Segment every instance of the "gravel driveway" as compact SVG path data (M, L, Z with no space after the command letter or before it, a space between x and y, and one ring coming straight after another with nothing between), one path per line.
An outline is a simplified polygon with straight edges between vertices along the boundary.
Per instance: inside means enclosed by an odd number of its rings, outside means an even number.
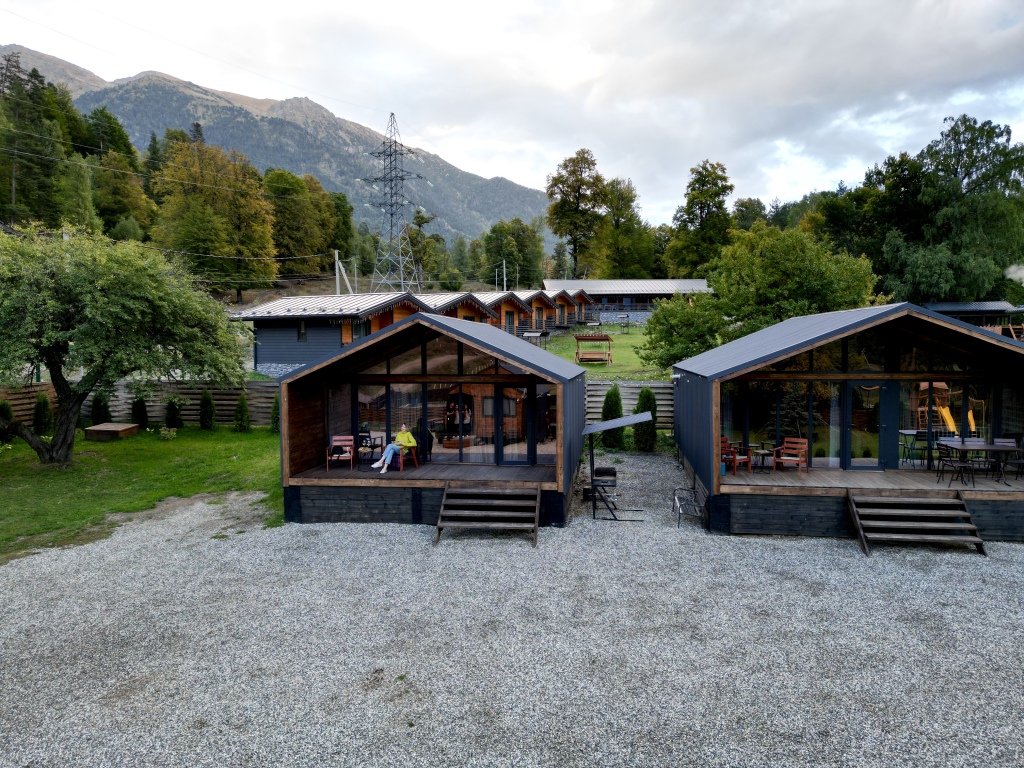
M879 548L867 559L851 540L710 536L691 524L676 529L668 497L679 476L671 459L627 459L619 466L625 500L646 508L643 523L610 523L577 516L567 528L542 530L537 550L522 535L445 534L434 548L429 527L386 525L294 525L266 531L251 527L252 497L182 502L124 525L108 540L13 561L0 569L0 766L621 766L1020 766L1024 760L1024 545L991 543L987 559L968 549Z

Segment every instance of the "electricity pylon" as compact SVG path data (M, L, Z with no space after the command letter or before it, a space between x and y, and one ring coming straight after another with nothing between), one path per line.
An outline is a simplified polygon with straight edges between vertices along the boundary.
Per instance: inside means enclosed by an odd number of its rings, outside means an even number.
M380 176L361 179L371 185L380 196L370 203L382 211L382 220L380 237L371 284L371 291L398 291L419 290L420 280L415 266L411 244L407 235L404 208L412 203L405 198L404 185L405 180L424 178L420 175L404 170L402 157L414 153L402 145L394 113L391 113L384 140L380 148L369 154L382 160L383 171Z

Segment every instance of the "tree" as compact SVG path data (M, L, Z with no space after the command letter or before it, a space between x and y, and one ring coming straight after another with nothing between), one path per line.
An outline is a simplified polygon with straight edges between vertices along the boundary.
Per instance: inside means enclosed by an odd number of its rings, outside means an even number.
M102 234L103 224L97 215L93 202L92 171L81 155L71 154L69 162L62 167L57 184L57 205L61 220L95 234Z
M95 109L89 113L87 119L96 141L96 150L98 154L105 155L113 153L125 160L131 171L138 173L141 169L138 160L138 154L121 122L105 106Z
M767 209L762 201L757 198L742 198L735 201L733 208L733 226L738 229L749 230L758 219L767 219Z
M674 265L676 273L683 278L703 274L707 264L717 257L722 247L728 243L728 234L732 221L726 207L726 199L735 188L729 181L724 164L704 160L701 164L690 169L691 176L686 188L686 203L678 208L673 218L675 229L673 240L666 247L666 258Z
M15 420L13 409L9 401L4 399L0 399L0 421L4 422L8 425L12 425ZM0 427L0 445L11 443L17 432L9 426Z
M239 303L243 288L267 287L277 274L272 233L273 209L264 196L260 175L244 156L236 152L226 153L220 148L188 141L182 132L168 130L164 165L153 180L154 193L161 197L159 224L153 227L150 233L156 243L165 248L188 252L185 257L195 271L206 280L211 288L234 289Z
M18 435L27 441L43 463L63 463L71 460L76 428L83 404L91 391L112 387L116 381L133 373L147 379L162 376L198 377L214 381L240 383L244 377L241 329L229 327L222 309L216 302L195 289L194 280L177 262L167 260L158 252L96 236L73 235L67 240L31 233L23 238L0 235L0 375L17 379L38 364L47 368L58 398L52 441L44 441L24 423L18 426ZM84 371L79 381L68 380L65 371Z
M612 385L606 393L602 407L602 422L623 417L623 410L620 390L617 383ZM624 428L619 427L606 430L601 433L601 443L605 448L620 450L624 447Z
M749 231L733 230L730 243L710 266L707 280L714 293L675 297L659 304L645 328L646 340L638 352L642 360L664 367L795 316L866 306L874 300L873 288L876 281L869 260L833 253L829 244L798 228L783 231L759 221Z
M451 251L451 266L462 275L468 274L470 269L468 246L464 237L460 235L455 238L452 244Z
M577 267L580 256L584 253L600 224L605 202L605 182L597 168L596 160L590 150L584 148L577 151L575 155L564 160L556 169L556 173L547 177L546 194L551 203L548 209L548 221L552 232L557 236L567 238L574 277L578 274Z
M633 427L634 445L638 451L651 452L655 450L657 438L657 404L653 389L644 386L639 393L637 403L634 409L634 414L650 412L652 417L651 421L638 423Z
M317 189L306 179L282 169L268 169L263 178L263 183L273 209L273 241L277 257L288 259L285 268L287 274L312 276L330 268L333 263L333 256L329 258L325 255L334 233L333 206L328 197L331 212L328 218L322 187Z
M48 435L53 431L54 422L52 408L49 399L45 393L41 392L37 394L33 411L33 430L36 435Z
M353 252L353 241L355 233L352 219L353 207L344 193L340 192L331 192L329 197L333 206L333 231L328 245L330 249L338 251L339 259L346 261Z
M637 202L638 194L631 180L615 178L606 184L606 200L607 210L594 242L593 250L599 252L601 265L600 276L609 279L649 278L653 264L654 254L654 243L650 227L642 220Z
M483 236L484 261L501 269L504 262L505 277L511 286L530 286L540 283L540 264L543 257L543 239L538 231L518 218L509 221L501 220L492 226L489 232ZM490 276L480 275L480 279L487 280Z
M99 165L94 171L93 184L93 200L96 212L103 222L105 231L110 232L123 218L132 217L143 230L148 229L157 207L145 194L143 186L128 160L123 156L112 152L108 152L100 158Z

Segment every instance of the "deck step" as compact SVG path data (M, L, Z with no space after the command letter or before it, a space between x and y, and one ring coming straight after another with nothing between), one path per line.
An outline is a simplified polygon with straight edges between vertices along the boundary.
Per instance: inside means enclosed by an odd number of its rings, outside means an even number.
M886 521L868 520L862 519L861 523L864 528L909 529L936 530L978 530L975 525L968 523L934 522L932 521Z
M453 486L447 483L438 518L434 544L438 543L442 531L446 528L456 529L513 530L531 532L532 546L537 547L541 490L540 483L529 490L519 489L512 491L500 488Z
M983 539L977 536L962 535L964 536L952 535L895 533L890 534L880 533L866 533L868 540L919 542L970 544L984 544Z
M852 488L848 493L848 505L855 530L864 553L870 556L870 542L957 544L975 546L982 555L986 554L983 540L978 534L963 496L958 491L955 498L856 496Z
M966 513L961 510L896 509L861 508L858 501L858 509L861 517L864 518L868 516L875 517L941 517L945 518L964 517Z

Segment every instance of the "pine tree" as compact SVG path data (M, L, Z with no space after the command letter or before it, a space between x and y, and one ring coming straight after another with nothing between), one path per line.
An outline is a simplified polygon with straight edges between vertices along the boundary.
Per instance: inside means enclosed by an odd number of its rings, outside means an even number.
M244 391L239 397L236 406L234 420L234 429L238 432L248 432L251 428L251 424L247 399Z
M181 413L181 405L178 400L172 398L167 400L165 411L165 426L169 429L178 429L184 426Z
M656 430L657 410L656 398L652 389L648 387L643 387L639 394L636 407L634 409L634 414L650 412L653 419L649 422L643 422L635 425L633 429L634 444L636 449L643 452L651 452L655 450L657 434Z
M620 391L617 384L613 384L606 394L602 408L602 422L623 417L623 409ZM603 432L601 440L603 447L620 450L624 447L624 428L620 427Z
M209 389L204 389L201 394L199 410L199 420L200 428L204 430L211 430L215 427L216 409L212 394Z

